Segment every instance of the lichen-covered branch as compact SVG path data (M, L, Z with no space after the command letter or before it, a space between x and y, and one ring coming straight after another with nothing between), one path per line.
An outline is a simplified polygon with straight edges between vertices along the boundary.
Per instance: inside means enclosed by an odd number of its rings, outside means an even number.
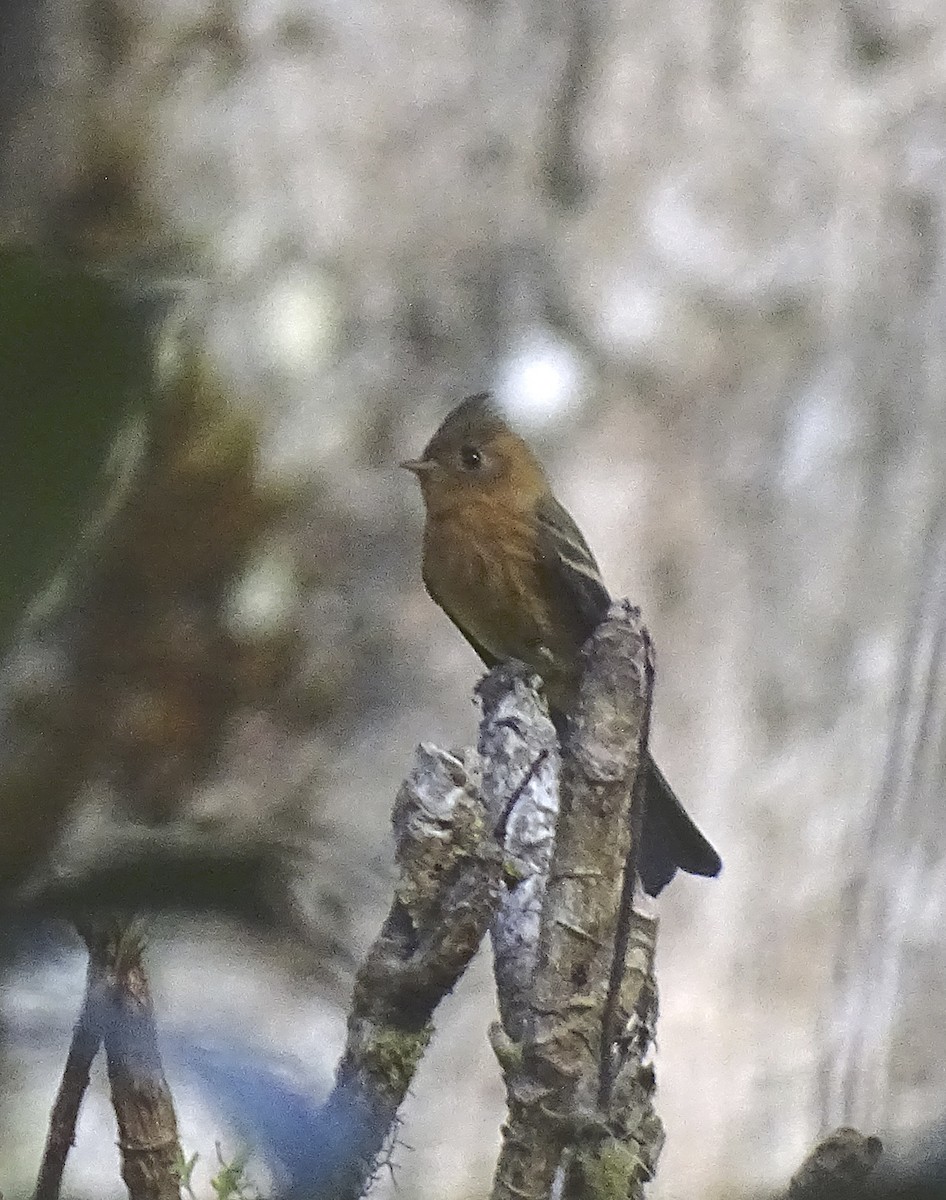
M495 909L500 886L501 856L479 801L477 764L429 746L420 746L413 771L402 786L393 810L398 876L392 908L357 977L348 1024L347 1045L324 1114L324 1127L340 1144L338 1155L326 1154L323 1165L328 1167L318 1186L318 1195L356 1198L365 1191L395 1124L397 1112L432 1033L431 1018L440 1000L449 993L476 952Z
M661 1126L652 1108L653 1074L643 1063L651 1038L656 999L652 972L656 922L633 916L634 833L640 826L641 789L635 786L647 739L653 670L650 644L637 610L624 603L614 607L589 644L580 702L563 749L560 785L561 804L553 857L542 909L535 973L526 996L504 1002L504 1011L527 1012L521 1030L507 1027L501 1048L509 1101L509 1116L493 1189L494 1200L549 1197L560 1169L565 1168L565 1194L585 1197L640 1196L643 1182L650 1177L662 1140Z
M431 1035L431 1018L441 999L449 993L473 957L498 908L522 917L492 924L498 970L510 979L501 999L508 1024L515 1028L520 993L532 977L540 905L557 807L557 750L555 732L529 678L515 667L499 667L479 687L484 709L477 752L459 756L421 745L412 772L400 790L393 813L398 877L391 910L357 977L349 1020L347 1044L320 1126L321 1160L315 1168L309 1194L341 1200L362 1195L396 1126L397 1111Z

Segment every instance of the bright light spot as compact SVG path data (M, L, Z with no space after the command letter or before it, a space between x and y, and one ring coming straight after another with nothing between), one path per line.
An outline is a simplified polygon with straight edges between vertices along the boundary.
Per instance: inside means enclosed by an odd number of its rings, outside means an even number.
M274 357L281 366L291 371L308 370L326 354L332 342L337 325L337 308L327 278L310 275L306 277L297 276L280 280L270 291L264 301L263 322Z
M234 635L245 640L262 639L280 632L292 622L299 599L299 589L292 558L286 548L277 546L271 548L256 560L230 590L225 602L224 615L227 626Z
M558 421L577 407L581 400L586 374L578 353L567 343L546 330L533 331L513 347L499 368L495 388L496 398L504 410L522 426L536 428Z

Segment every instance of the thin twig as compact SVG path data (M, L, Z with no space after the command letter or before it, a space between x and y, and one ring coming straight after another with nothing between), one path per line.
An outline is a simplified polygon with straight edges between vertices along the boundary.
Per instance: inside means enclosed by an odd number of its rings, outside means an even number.
M547 748L543 748L531 762L527 771L522 780L514 790L504 806L494 829L494 835L501 841L505 840L509 820L516 806L529 786L535 778L548 759L551 751Z
M51 1112L47 1137L33 1200L58 1200L68 1154L74 1143L79 1112L90 1078L91 1067L102 1040L100 1024L95 1013L94 970L90 960L82 1005L75 1025L60 1085Z

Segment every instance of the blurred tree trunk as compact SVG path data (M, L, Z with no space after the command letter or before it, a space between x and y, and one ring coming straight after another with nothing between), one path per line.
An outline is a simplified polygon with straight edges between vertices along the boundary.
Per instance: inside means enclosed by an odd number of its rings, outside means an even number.
M380 845L380 809L418 736L462 738L475 662L419 592L417 498L390 466L422 443L451 399L495 381L518 381L537 344L578 366L584 390L544 443L565 497L597 550L614 590L639 600L659 649L655 751L727 859L720 885L682 881L662 904L662 1111L669 1135L660 1184L672 1193L730 1194L761 1163L777 1185L823 1129L848 1120L889 1136L946 1109L946 1081L926 1052L946 1004L939 912L946 828L933 820L944 759L939 739L927 748L923 787L906 788L885 843L885 922L911 950L886 960L897 1001L872 1048L852 1037L847 997L873 961L844 944L871 878L875 822L926 530L942 498L946 442L944 261L946 15L933 3L677 0L663 6L388 0L356 8L298 1L46 3L13 6L6 55L18 68L1 75L0 222L10 238L60 250L146 287L165 276L191 277L174 306L175 328L211 362L223 393L255 422L258 480L293 493L292 514L247 550L233 590L212 607L232 638L257 646L251 614L276 563L283 625L302 637L288 667L230 715L196 795L181 785L182 808L253 815L261 795L282 801L315 775L335 824L315 905L350 904L349 864ZM407 1167L439 1194L464 1179L468 1160L488 1171L499 1083L463 1071L470 1130L411 1135L414 1146L456 1142L456 1177L420 1150ZM489 1062L476 1000L440 1060ZM838 1073L873 1072L867 1091L840 1085ZM421 1091L413 1121L439 1115ZM901 869L913 882L895 908Z

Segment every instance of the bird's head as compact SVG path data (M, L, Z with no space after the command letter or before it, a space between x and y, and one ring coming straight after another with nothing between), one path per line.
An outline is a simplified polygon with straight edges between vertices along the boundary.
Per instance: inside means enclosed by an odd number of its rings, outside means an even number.
M467 397L450 412L427 445L420 459L404 461L401 466L417 475L428 511L437 511L487 498L511 507L528 508L547 490L548 485L543 468L527 444L504 421L487 392Z

